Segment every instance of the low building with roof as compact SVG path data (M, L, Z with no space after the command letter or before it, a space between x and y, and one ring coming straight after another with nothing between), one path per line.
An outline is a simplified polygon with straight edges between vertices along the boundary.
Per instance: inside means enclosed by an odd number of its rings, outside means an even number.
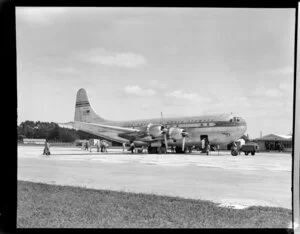
M46 139L34 139L24 138L23 141L24 144L38 144L42 145L45 144Z
M293 142L292 135L285 135L273 134L269 134L253 140L254 142L258 143L259 147L261 151L280 151L281 148L283 152L291 152L293 147L292 142Z

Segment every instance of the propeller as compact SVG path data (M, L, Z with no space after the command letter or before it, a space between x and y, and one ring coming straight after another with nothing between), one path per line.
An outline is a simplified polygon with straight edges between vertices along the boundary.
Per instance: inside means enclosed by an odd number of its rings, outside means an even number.
M167 139L167 135L168 129L166 129L163 125L161 128L162 133L164 136L164 140L166 149L165 153L167 153L168 146Z
M182 143L182 151L186 150L185 149L185 144L186 136L188 136L188 134L184 129L182 132L182 138L183 136Z
M185 137L183 137L182 144L182 151L184 151L185 147Z
M165 153L167 153L168 147L167 141L167 137L165 133L164 136L164 138L166 150Z

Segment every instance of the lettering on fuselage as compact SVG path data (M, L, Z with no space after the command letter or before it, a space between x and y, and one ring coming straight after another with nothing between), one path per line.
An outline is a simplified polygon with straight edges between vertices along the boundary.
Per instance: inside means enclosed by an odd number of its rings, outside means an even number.
M211 127L216 126L216 123L212 122L205 122L201 123L176 123L172 124L166 123L168 124L161 124L164 125L166 127L170 127L174 126L182 128L194 128ZM131 123L124 126L125 127L130 127L132 128L137 127L141 127L145 126L150 123ZM158 122L157 124L159 124Z

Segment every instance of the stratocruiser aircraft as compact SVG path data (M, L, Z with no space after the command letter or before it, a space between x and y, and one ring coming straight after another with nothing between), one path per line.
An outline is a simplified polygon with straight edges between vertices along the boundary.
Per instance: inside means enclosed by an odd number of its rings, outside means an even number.
M87 132L115 142L126 143L134 142L134 146L144 146L148 147L148 153L166 153L169 146L175 147L176 153L180 153L191 152L193 147L201 147L204 139L206 145L215 146L228 144L233 142L240 138L245 132L247 128L246 121L240 117L236 117L231 114L226 114L206 116L185 117L148 119L124 121L114 121L105 119L96 114L90 103L85 89L80 89L77 93L75 108L75 113L74 122L66 123L73 128Z

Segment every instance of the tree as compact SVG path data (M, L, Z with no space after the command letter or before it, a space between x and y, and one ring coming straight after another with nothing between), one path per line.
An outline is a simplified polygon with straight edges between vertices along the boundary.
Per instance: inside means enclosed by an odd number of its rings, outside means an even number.
M54 128L50 128L52 129L48 131L47 138L50 140L59 140L60 138L59 131L59 127L58 125L54 125L52 124L49 126Z
M79 138L77 134L75 133L77 132L71 131L70 130L65 128L61 128L59 131L59 139L63 142L73 142L77 139Z

